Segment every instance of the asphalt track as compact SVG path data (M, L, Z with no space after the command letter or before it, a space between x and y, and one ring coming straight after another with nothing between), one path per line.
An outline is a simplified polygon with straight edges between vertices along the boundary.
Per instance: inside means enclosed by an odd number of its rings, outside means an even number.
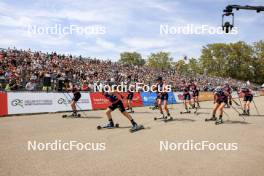
M147 175L154 176L173 176L178 175L185 176L189 175L214 176L222 175L243 176L264 176L264 116L256 116L246 117L245 121L240 117L236 113L233 109L224 109L229 116L224 115L225 123L217 126L211 122L205 122L204 119L210 117L212 102L204 102L200 104L202 108L198 110L198 115L192 114L186 114L180 115L179 111L183 110L183 105L170 105L172 115L176 120L166 123L159 121L154 121L153 118L159 115L158 111L153 111L147 107L139 108L134 108L136 112L132 115L137 122L142 124L147 128L132 134L129 130L130 123L117 111L113 113L114 121L119 123L121 128L108 130L97 130L96 125L106 123L105 111L92 111L86 112L87 117L72 119L74 118L61 118L61 113L34 115L5 117L0 119L0 176L71 176L75 175L82 176L143 176ZM79 151L75 150L69 151L28 151L28 141L35 141L39 142L52 142L56 140L66 141L73 140L83 143L92 142L105 143L106 151ZM160 142L165 140L171 142L185 142L188 140L192 140L196 142L205 141L209 141L213 143L238 143L238 151L212 151L208 150L200 151L186 151L180 150L160 151ZM264 97L257 97L255 101L259 109L260 114L264 114ZM253 105L251 114L256 115L257 113Z

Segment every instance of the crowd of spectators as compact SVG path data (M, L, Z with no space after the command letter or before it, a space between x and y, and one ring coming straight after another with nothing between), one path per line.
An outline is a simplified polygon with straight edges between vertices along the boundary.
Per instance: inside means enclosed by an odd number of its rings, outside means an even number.
M37 52L33 52L30 50L20 50L7 48L9 49L0 49L0 90L11 91L21 91L25 90L30 91L61 91L63 88L63 82L66 80L70 80L81 87L82 91L94 91L94 85L104 84L107 81L111 80L118 83L123 82L138 82L149 85L154 83L157 76L162 76L166 82L172 86L174 90L180 90L182 80L190 81L191 79L195 81L200 89L206 91L211 91L217 86L227 82L235 88L241 85L243 82L229 78L213 77L209 77L205 75L180 75L175 69L159 70L146 66L141 66L125 65L118 62L114 62L110 60L102 60L94 58L84 58L80 56L79 57L68 55L60 55L55 52L49 53Z

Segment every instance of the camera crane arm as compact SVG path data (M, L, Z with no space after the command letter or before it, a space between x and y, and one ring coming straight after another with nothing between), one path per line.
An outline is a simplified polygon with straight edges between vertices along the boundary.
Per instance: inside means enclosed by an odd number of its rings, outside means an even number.
M253 6L245 5L247 6L233 5L229 5L222 11L224 12L222 16L222 27L224 31L225 29L226 33L227 33L232 30L232 29L234 26L234 15L233 11L234 9L238 11L238 10L242 9L243 10L253 10L257 12L257 13L261 13L259 12L264 11L264 6ZM224 22L224 17L226 16L232 16L232 23L228 22Z
M233 5L228 5L224 11L222 12L227 13L232 13L233 9L240 10L240 9L247 10L254 10L258 13L262 11L264 11L264 6L253 6L245 5L247 6Z

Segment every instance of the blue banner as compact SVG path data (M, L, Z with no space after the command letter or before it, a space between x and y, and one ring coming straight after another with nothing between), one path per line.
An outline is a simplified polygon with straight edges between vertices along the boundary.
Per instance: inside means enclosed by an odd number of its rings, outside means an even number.
M168 92L168 104L176 104L176 100L173 92Z
M143 104L143 106L153 106L155 104L157 96L157 93L155 92L141 92L140 94L142 98ZM171 104L176 104L176 100L174 96L173 92L168 92L168 103Z

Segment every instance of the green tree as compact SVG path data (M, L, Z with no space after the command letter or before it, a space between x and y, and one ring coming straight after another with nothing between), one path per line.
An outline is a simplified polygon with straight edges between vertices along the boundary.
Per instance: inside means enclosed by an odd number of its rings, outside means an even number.
M177 61L175 66L178 73L179 72L181 74L187 74L188 66L182 58L181 60Z
M195 59L196 58L191 58L190 60L189 58L188 68L189 72L190 70L192 74L193 72L195 75L198 74L202 74L203 72L200 65L199 60Z
M201 70L207 70L209 75L214 76L226 77L230 77L235 79L244 80L244 81L249 80L253 82L260 83L261 81L261 76L263 79L263 67L264 45L262 41L256 43L252 46L242 41L237 42L229 44L217 43L208 45L202 49L202 54L200 60L200 66Z
M170 54L171 53L166 52L160 52L156 53L151 53L151 54L148 58L148 64L149 66L154 68L163 70L171 68L172 57L171 59Z
M263 84L264 82L264 41L260 40L262 41L256 42L253 45L253 49L254 55L252 61L253 61L252 66L252 70L254 74L254 81L259 84Z
M207 70L209 75L216 76L228 77L228 72L227 68L228 61L227 59L229 55L230 49L229 45L221 43L218 43L214 44L210 44L205 47L203 47L202 52L201 59L200 57L201 70Z
M136 52L124 52L120 54L120 58L119 62L123 63L121 64L135 65L139 65L141 66L145 64L145 60L143 59L142 58L141 54Z
M243 80L254 80L254 76L252 73L251 67L253 63L253 58L252 60L253 53L252 46L240 41L240 42L230 44L230 51L228 59L228 72L229 72L228 76L229 76L236 79Z

